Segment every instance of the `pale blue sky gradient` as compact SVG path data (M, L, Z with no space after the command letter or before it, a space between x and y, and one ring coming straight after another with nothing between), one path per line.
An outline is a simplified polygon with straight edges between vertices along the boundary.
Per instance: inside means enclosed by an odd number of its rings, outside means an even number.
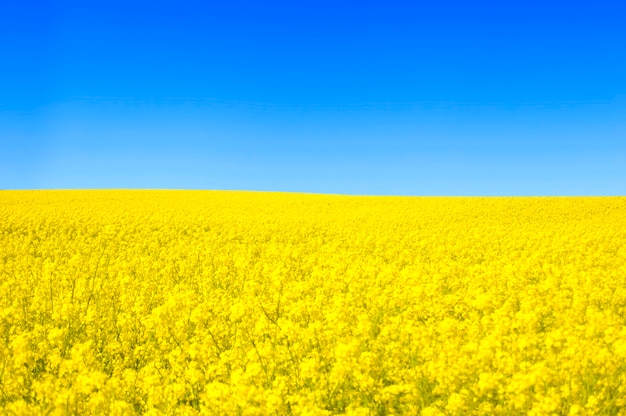
M395 2L266 2L229 2L219 5L202 2L148 3L88 2L53 1L4 7L0 17L1 55L8 64L0 67L0 189L121 188L232 189L386 195L626 195L626 26L622 22L626 9L619 3L526 2L506 5L496 2L426 4Z

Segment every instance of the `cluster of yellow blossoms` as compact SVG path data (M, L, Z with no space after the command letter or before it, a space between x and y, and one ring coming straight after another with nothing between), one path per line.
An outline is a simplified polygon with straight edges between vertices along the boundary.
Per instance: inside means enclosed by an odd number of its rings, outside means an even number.
M0 412L6 414L55 414L376 415L408 414L561 415L626 415L626 198L441 198L377 197L202 191L1 191L0 204Z

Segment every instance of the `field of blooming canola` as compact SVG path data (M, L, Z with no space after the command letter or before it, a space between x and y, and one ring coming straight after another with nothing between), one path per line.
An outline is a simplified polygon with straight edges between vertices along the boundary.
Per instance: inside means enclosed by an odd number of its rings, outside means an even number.
M626 198L433 198L377 197L202 191L1 191L0 206L0 412L6 414L101 414L330 415L455 414L626 415Z

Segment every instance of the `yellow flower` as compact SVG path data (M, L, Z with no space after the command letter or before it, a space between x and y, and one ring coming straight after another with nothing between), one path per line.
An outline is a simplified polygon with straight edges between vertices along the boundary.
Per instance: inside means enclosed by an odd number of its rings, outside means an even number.
M626 308L626 198L419 198L189 191L0 191L0 414L127 414L232 415L294 414L311 415L421 414L530 415L619 413L626 404L626 332L623 318Z

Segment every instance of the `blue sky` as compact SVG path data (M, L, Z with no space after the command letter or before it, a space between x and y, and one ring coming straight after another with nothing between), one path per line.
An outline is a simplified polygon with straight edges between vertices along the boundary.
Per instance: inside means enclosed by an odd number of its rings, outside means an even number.
M0 9L0 189L121 188L236 189L386 195L626 195L626 4L616 1L492 2L304 1L300 2L182 1L173 2L71 1L5 2Z

